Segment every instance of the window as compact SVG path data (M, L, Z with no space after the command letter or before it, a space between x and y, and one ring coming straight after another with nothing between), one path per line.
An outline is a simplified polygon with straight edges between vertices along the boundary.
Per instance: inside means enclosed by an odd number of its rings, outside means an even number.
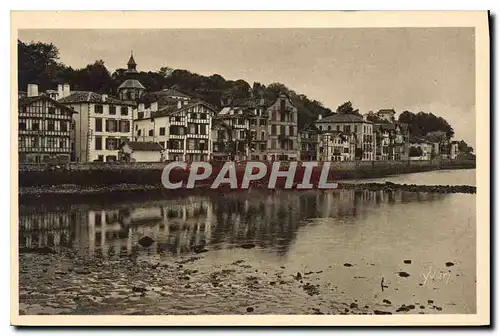
M117 139L109 137L107 138L106 139L106 149L109 150L113 150L117 149ZM108 161L110 160L105 160Z
M293 126L289 126L289 134L290 136L294 136L294 127Z
M276 125L271 125L271 135L276 135Z
M350 133L351 130L350 125L344 125L343 130L345 133Z
M341 128L340 126L341 125L338 125L337 124L336 129L339 133Z
M160 135L163 136L164 136L166 132L165 127L160 127L159 132Z
M55 125L54 120L48 120L47 123L47 130L50 131L54 131L55 129Z
M95 131L98 132L102 132L102 118L95 118Z
M98 114L102 114L103 112L103 106L101 105L95 105L95 113Z
M111 115L115 115L116 113L116 106L112 105L110 105L109 108L109 114Z
M354 133L357 133L357 125L355 125L354 128Z
M328 125L328 131L331 131L331 125Z
M106 132L117 132L118 125L117 120L112 119L108 119L107 121L106 119Z
M95 150L102 150L102 137L100 136L96 136L95 139Z
M191 113L190 116L191 119L197 119L197 114L195 113Z
M265 140L266 135L265 137L265 131L261 131L261 140Z
M26 130L26 122L24 121L20 121L19 124L19 130Z
M138 112L138 119L143 119L144 117L144 112Z
M250 119L250 125L252 126L256 126L257 124L257 120L255 119Z
M280 110L282 113L285 109L286 104L285 99L281 99L280 102Z
M127 133L130 132L130 121L128 120L120 120L119 127L119 131L123 133Z
M148 135L150 136L154 136L154 131L152 128L150 131L149 129Z
M32 121L32 130L37 131L39 130L39 123L34 121L33 123Z
M205 120L207 119L207 115L205 113L201 113L200 115L200 119Z
M107 156L106 157L106 162L115 162L117 159L118 158L114 155L109 155Z
M265 119L261 119L260 122L260 126L266 126L267 124L267 120Z
M60 124L60 130L63 132L67 132L68 130L68 122L64 121L61 121Z
M200 133L198 134L206 135L207 133L207 129L208 125L200 125L199 128L200 129Z
M246 135L244 130L240 130L239 135L239 139L246 139Z
M60 148L64 148L66 147L66 143L65 139L61 139L59 142L59 146Z
M286 133L286 127L283 125L281 125L280 129L280 133L281 135L285 135Z
M259 148L261 151L265 151L266 149L266 144L265 143L261 143L259 146Z
M345 147L347 148L344 148L344 153L349 153L349 148Z
M277 144L276 139L272 139L271 142L271 149L275 149L277 148Z
M48 114L55 114L55 107L48 107Z
M124 116L128 115L128 107L124 106L122 106L121 109L121 115Z
M137 130L137 135L140 136L141 136L141 130L139 130L141 129Z

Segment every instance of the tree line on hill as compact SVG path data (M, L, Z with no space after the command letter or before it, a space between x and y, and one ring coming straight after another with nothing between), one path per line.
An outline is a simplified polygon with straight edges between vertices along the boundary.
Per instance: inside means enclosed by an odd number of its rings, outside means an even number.
M157 91L167 88L174 88L191 96L205 101L219 108L224 94L229 94L234 98L249 98L252 93L256 93L271 101L281 93L286 93L298 109L298 125L299 129L317 120L318 116L327 117L334 113L352 114L361 115L358 109L349 101L342 104L333 111L323 105L320 101L312 100L305 95L294 91L281 83L272 83L266 86L256 81L251 85L243 79L227 80L218 74L205 76L181 69L175 69L165 66L156 71L140 71L137 75L137 79L145 86L148 91ZM35 42L26 43L18 40L18 90L25 91L29 83L37 83L41 90L55 89L59 83L70 83L73 90L91 91L113 95L117 92L117 88L126 79L125 68L116 69L113 73L108 70L103 60L97 60L83 68L75 69L60 62L58 49L53 43ZM436 132L443 132L449 140L454 134L454 130L446 120L431 113L405 111L398 116L398 121L409 125L410 132L414 136L425 137ZM461 147L467 149L469 145L465 144Z

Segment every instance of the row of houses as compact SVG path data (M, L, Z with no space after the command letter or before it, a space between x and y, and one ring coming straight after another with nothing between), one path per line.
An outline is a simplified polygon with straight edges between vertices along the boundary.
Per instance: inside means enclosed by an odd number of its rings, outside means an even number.
M117 97L86 91L72 91L70 85L59 85L57 89L39 93L37 84L29 84L26 94L19 94L19 162L36 163L56 161L96 162L131 161L152 162L176 160L193 161L261 160L266 161L310 160L329 161L355 161L428 159L440 148L435 146L428 150L428 142L410 137L407 125L395 122L395 110L381 110L374 114L336 114L319 119L302 129L298 130L298 111L288 96L282 93L273 102L253 94L247 99L234 99L224 96L219 109L171 88L156 92L148 92L137 78L136 62L131 54L126 73L127 78L118 88ZM410 155L410 146L422 148L422 156Z

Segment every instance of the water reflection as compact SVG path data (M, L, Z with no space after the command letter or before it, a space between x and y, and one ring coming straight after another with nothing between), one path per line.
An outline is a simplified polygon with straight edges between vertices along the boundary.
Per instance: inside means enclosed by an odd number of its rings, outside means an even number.
M21 207L19 241L21 248L36 248L47 247L57 250L63 247L70 247L78 253L90 256L117 257L145 253L160 253L172 255L180 255L203 249L226 249L250 243L279 254L286 254L295 239L300 226L315 226L314 218L327 218L335 225L357 225L356 221L343 219L367 216L383 204L395 205L416 202L439 202L450 195L445 194L375 191L323 191L277 191L273 193L256 191L218 195L196 196L181 199L140 202L109 207L75 205L49 209L41 207ZM155 242L146 248L139 245L138 241L145 236L151 237Z

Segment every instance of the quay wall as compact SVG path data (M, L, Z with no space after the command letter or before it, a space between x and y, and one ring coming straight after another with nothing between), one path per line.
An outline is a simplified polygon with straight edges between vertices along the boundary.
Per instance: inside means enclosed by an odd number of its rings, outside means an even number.
M166 163L108 163L95 162L91 163L70 163L62 167L48 167L43 165L23 164L19 166L19 187L43 186L76 185L88 186L93 185L113 185L126 184L149 185L161 185L161 174ZM430 171L444 169L468 169L475 168L475 161L466 160L436 160L434 161L368 161L346 162L331 162L329 180L341 179L368 178L382 177L390 175ZM171 182L187 180L188 172L181 170L171 172ZM212 176L205 181L210 183L219 171L215 165ZM302 171L298 168L296 174L296 182L300 182L302 178ZM312 177L312 181L320 177L317 169ZM243 172L243 168L237 172L239 180ZM287 163L282 162L281 167L286 167ZM244 163L240 167L244 167Z

